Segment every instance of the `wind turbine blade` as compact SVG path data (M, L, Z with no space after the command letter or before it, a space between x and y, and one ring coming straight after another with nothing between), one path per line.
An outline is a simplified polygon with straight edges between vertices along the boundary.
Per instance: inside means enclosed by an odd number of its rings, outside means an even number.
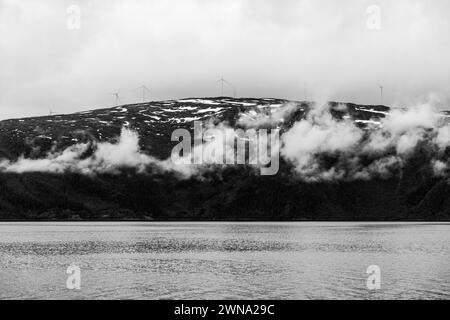
M224 81L225 83L231 87L233 87L233 85L229 82L225 80Z

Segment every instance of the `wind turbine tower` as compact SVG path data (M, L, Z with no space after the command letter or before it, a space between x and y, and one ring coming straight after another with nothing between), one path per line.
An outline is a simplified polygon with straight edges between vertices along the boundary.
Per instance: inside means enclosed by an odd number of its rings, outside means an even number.
M150 89L149 89L144 85L141 86L137 89L141 89L142 91L142 102L144 103L146 99L145 94L146 92L150 93Z
M219 83L220 81L221 85L221 96L225 95L224 94L224 84L228 85L233 91L234 98L235 96L236 98L236 88L229 82L223 78L223 76L216 82Z
M303 84L303 92L304 100L306 103L307 99L307 85L305 81Z
M383 89L384 87L380 85L379 88L380 88L380 92L381 104L383 104Z
M226 80L223 78L223 76L216 82L220 82L221 84L221 96L223 96L224 88L224 84Z
M111 94L115 97L115 104L117 107L120 103L121 105L121 103L120 99L119 94L118 92L115 92Z

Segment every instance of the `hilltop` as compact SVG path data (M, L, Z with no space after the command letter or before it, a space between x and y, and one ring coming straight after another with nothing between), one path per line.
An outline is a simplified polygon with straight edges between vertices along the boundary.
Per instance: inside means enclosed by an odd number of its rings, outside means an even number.
M427 154L418 150L400 176L351 181L320 181L312 183L300 180L292 174L292 165L282 159L279 173L274 176L260 176L247 166L233 166L182 179L172 172L148 171L144 175L126 167L118 173L105 173L94 175L86 175L75 172L54 173L50 172L0 172L0 219L86 219L215 220L444 220L450 217L449 186L446 179L433 176L423 162ZM143 153L161 160L167 159L175 143L170 140L173 130L181 127L192 131L194 120L216 124L224 123L233 128L245 127L243 123L256 123L265 118L272 119L263 126L280 129L283 134L298 121L305 118L311 108L311 103L268 98L264 99L216 97L212 98L194 98L133 104L68 114L6 120L0 121L0 158L14 161L21 158L40 159L83 143L115 142L124 126L139 135L139 146ZM376 128L391 110L386 106L370 106L331 102L330 113L335 119L352 121L359 129ZM279 118L273 116L289 102L296 107ZM442 113L443 118L448 118L449 113Z

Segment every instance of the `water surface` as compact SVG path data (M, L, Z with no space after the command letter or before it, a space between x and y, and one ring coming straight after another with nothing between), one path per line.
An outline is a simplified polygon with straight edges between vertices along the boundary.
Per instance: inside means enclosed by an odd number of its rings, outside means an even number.
M271 299L448 299L450 295L450 223L401 223L295 222L277 223L173 222L35 222L23 223L0 223L0 299ZM369 291L366 285L366 270L369 265L378 265L381 269L381 290ZM66 289L66 269L71 263L81 268L81 290Z

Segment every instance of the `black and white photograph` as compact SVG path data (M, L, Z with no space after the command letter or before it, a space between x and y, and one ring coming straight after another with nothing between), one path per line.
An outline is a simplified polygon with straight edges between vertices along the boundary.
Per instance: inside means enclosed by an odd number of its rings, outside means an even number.
M317 300L450 300L450 1L441 0L0 0L0 300L142 300L165 303L165 316L171 319L202 319L241 316L283 318L283 303Z

